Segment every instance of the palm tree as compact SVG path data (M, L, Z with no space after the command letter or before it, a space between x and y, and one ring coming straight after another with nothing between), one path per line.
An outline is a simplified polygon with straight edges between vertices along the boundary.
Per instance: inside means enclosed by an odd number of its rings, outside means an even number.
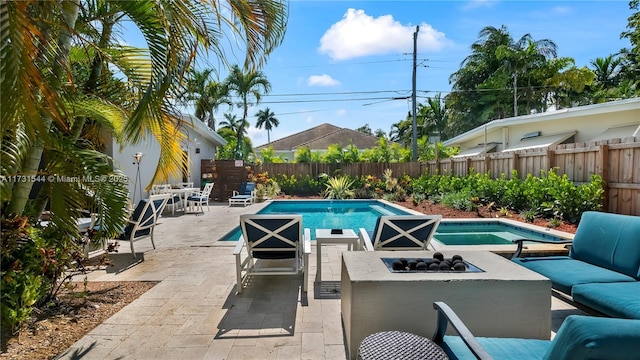
M270 144L270 132L273 127L279 126L279 120L275 117L275 113L271 112L268 107L264 110L260 110L254 115L257 116L256 128L260 128L264 127L267 131L268 139L268 144Z
M3 22L0 70L3 75L0 91L2 102L2 175L18 174L33 175L50 174L75 176L87 174L88 168L98 168L100 163L110 161L104 155L76 143L75 139L83 133L84 123L97 121L112 128L111 133L126 142L133 143L140 141L145 132L150 131L161 145L161 156L153 181L179 171L181 165L179 121L171 103L172 93L178 89L177 82L190 67L195 56L203 47L214 51L226 64L219 38L221 24L233 24L226 29L245 39L248 64L260 65L271 51L282 41L286 25L287 9L280 1L237 1L230 13L218 11L217 4L192 0L164 3L149 1L128 2L124 1L82 2L78 0L66 1L33 1L3 2L0 8L0 16L8 21ZM76 228L71 213L65 209L75 209L89 184L51 184L50 206L56 209L56 220L67 222L68 228ZM4 214L20 215L24 211L33 182L22 182L13 184L2 183L1 190ZM140 29L149 49L142 49L120 45L111 35L114 23L125 21ZM111 67L116 67L127 80L121 88L126 90L126 96L119 104L97 95L110 93L98 77ZM70 82L72 63L69 56L73 51L75 61L89 55L92 72L84 87ZM74 151L76 162L52 161L58 154ZM48 163L45 168L40 168L42 156L46 150ZM88 159L96 160L90 167L85 164ZM84 49L74 52L75 47Z
M437 131L441 139L448 125L448 110L445 103L442 101L440 92L432 98L428 98L426 104L419 104L418 115L424 128L422 134L428 137L433 131Z
M238 159L242 158L241 144L244 131L249 125L247 121L248 108L253 105L257 105L260 101L262 94L270 92L271 86L265 75L260 70L250 70L246 72L242 71L237 65L234 65L226 80L229 90L235 92L240 98L240 103L238 103L238 107L242 108L242 127L243 131L238 131L237 146L236 154ZM251 98L256 102L250 102Z
M513 98L514 116L518 116L518 78L520 74L525 74L531 69L548 59L557 57L557 45L551 40L545 39L534 41L530 34L525 34L516 42L511 41L507 44L500 45L496 50L496 56L498 60L504 60L503 69L511 74L513 82ZM494 32L498 30L492 27L485 27L479 34Z
M195 116L202 121L215 131L215 113L221 104L225 104L232 106L233 104L228 95L228 90L226 84L210 80L210 76L214 69L206 69L201 71L196 70L192 70L187 81L187 92L185 96L187 100L195 101Z
M616 57L613 55L609 55L603 58L599 57L589 63L593 66L593 71L595 74L595 85L606 91L617 86L619 84L621 67L621 59Z

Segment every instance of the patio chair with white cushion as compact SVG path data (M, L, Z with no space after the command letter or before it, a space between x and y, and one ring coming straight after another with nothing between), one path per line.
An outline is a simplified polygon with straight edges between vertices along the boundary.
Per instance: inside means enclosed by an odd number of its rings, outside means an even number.
M240 204L244 206L250 205L254 202L255 196L255 190L256 184L252 182L242 182L241 186L239 191L233 191L232 196L229 200L229 206Z
M213 187L214 183L210 182L205 185L202 191L191 195L187 199L187 203L189 208L197 206L199 209L199 213L204 213L203 209L203 205L207 205L207 209L209 212L209 197Z
M241 293L244 285L250 276L261 275L296 275L302 270L303 276L302 292L307 292L309 257L311 251L310 234L310 229L302 227L302 216L297 214L247 214L239 216L242 233L234 252L236 258L237 292ZM243 258L243 254L245 250L247 255Z
M377 250L427 250L429 243L439 224L442 218L442 215L385 215L378 218L373 234L371 236L365 229L360 228L359 234L360 242L364 249L368 251Z

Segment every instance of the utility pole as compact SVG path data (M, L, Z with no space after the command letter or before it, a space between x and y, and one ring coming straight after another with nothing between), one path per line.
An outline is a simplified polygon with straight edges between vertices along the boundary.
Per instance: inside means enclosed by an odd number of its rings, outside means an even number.
M417 59L417 38L419 30L419 26L416 26L416 30L413 35L413 64L412 87L412 129L413 133L412 140L412 155L413 162L416 162L418 158L417 153L417 130L416 107L416 81Z

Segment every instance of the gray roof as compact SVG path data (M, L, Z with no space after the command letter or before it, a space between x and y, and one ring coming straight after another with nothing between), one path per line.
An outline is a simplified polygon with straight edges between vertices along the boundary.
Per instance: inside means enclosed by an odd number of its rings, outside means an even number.
M284 138L273 141L269 144L266 144L256 147L255 150L259 150L272 146L275 151L292 151L301 147L307 146L312 150L326 150L330 145L335 144L345 147L352 144L359 149L365 149L377 146L379 141L377 137L361 133L354 130L339 127L326 123L301 132L284 137Z

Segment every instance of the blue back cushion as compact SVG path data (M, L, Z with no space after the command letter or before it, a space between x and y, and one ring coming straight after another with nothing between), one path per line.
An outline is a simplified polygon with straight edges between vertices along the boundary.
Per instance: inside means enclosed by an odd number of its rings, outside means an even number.
M572 315L565 319L544 358L549 360L566 359L606 359L610 360L635 359L640 359L640 320L635 320Z
M246 182L242 184L240 194L243 195L251 195L251 192L254 191L256 184L252 182Z
M140 226L147 226L151 225L155 221L155 217L151 206L147 207L144 216L140 217L143 210L145 206L149 199L142 199L137 205L131 217L131 221L140 221ZM123 233L119 237L119 239L124 240L130 239L134 226L135 225L131 223L127 223ZM134 237L138 237L149 234L152 229L148 228L146 229L139 230L135 233ZM162 204L163 200L154 200L154 205L157 210L161 204Z
M584 212L574 238L569 257L583 261L640 279L640 217L599 212Z
M253 253L254 258L270 259L284 259L296 257L296 247L288 244L273 236L256 245L252 245ZM290 241L300 242L301 222L297 222L277 233ZM265 228L271 230L276 230L292 220L290 219L253 219L256 223ZM249 224L246 224L246 241L253 242L262 238L267 233ZM270 248L268 249L281 248L288 251L260 251L261 248Z
M246 182L242 182L240 186L239 193L240 195L244 195L246 192L247 183Z
M424 223L425 219L415 219L407 218L409 219L392 220L392 223L401 229L407 231ZM387 244L383 247L401 247L416 248L420 245L418 245L410 239L405 236L402 236ZM409 233L418 240L425 241L428 237L435 223L421 228ZM383 242L399 234L398 231L385 224L384 224L380 234L380 241ZM376 225L376 230L380 225L380 218L379 216Z

